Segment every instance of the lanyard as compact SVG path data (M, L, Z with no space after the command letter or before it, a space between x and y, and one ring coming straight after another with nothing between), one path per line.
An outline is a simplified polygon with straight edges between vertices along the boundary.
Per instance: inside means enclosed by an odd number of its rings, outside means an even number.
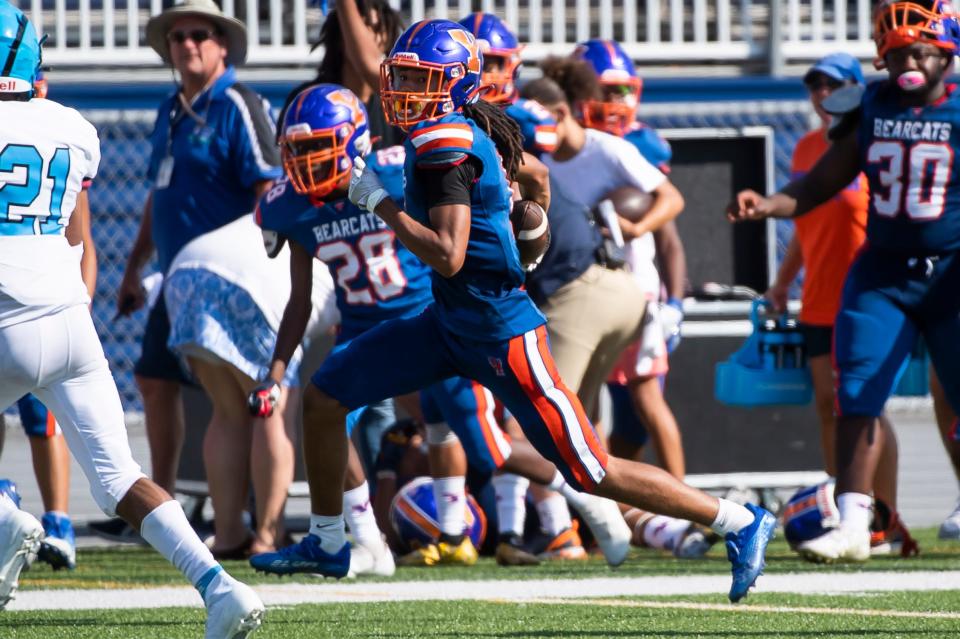
M206 129L208 116L212 103L212 95L208 95L212 89L212 85L215 80L202 91L194 98L193 103L205 95L207 96L207 101L202 115L196 113L183 95L182 91L178 90L177 95L177 99L171 108L169 115L168 133L167 137L166 152L166 157L172 157L172 149L174 132L174 128L180 121L184 114L194 121L195 125L195 130L199 129L202 130Z

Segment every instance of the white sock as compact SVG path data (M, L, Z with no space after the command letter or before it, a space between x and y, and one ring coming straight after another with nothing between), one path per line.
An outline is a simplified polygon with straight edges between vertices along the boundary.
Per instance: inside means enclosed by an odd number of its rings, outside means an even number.
M161 503L142 520L140 535L191 582L204 598L209 584L223 569L213 557L210 551L199 538L190 525L179 503L173 500Z
M551 487L557 484L557 488L551 488L562 495L570 505L581 512L586 506L588 500L596 499L594 496L578 491L568 484L558 472L553 482L551 482ZM562 483L557 483L557 476Z
M724 535L731 532L735 533L748 526L754 521L755 517L748 509L741 505L720 497L718 513L715 520L711 525L712 529L719 534Z
M502 535L512 534L522 536L524 529L526 511L525 496L530 483L528 479L514 474L506 473L507 474L494 475L491 481L495 492L499 532Z
M872 513L873 499L868 495L851 492L846 492L837 496L837 501L840 517L841 527L850 530L860 532L868 531Z
M684 535L690 526L691 522L660 515L656 515L647 521L643 534L644 543L648 546L654 548L673 551L681 541Z
M433 491L437 509L437 520L441 534L455 536L463 535L465 528L465 510L466 506L465 477L461 476L433 478Z
M346 524L358 544L374 550L379 549L382 545L381 533L378 527L370 501L368 483L365 481L358 487L345 492L343 496L343 511Z
M541 530L548 535L555 536L567 529L572 527L572 522L569 510L567 504L562 495L554 494L536 504L537 511L540 518Z
M311 512L310 521L309 533L319 537L321 550L330 554L336 554L347 542L344 527L344 515L327 516L312 514Z

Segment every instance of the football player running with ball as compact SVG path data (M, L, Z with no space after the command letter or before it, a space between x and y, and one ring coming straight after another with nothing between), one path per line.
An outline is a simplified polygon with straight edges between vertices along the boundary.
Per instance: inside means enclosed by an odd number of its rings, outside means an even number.
M50 100L33 99L33 83L41 61L40 45L33 27L22 12L5 0L0 2L0 170L5 172L0 219L0 411L31 391L57 415L69 446L90 483L94 499L104 513L120 515L195 585L207 607L206 638L243 638L259 626L265 609L253 590L228 575L191 528L180 505L142 473L129 448L120 399L88 310L90 299L81 278L78 246L79 230L70 220L83 181L94 178L100 161L99 142L95 128L75 111ZM0 609L12 598L20 573L36 556L42 535L41 523L0 494ZM26 167L17 176L14 167Z
M305 446L313 511L309 535L296 547L300 556L283 571L342 574L348 560L341 497L346 459L345 419L350 410L387 397L404 394L458 374L478 381L491 390L518 420L532 444L562 471L571 485L646 509L698 521L727 536L728 555L734 567L730 600L741 600L762 570L765 550L776 523L772 515L761 508L719 500L683 484L661 469L607 456L576 395L559 380L547 343L544 319L522 288L524 275L509 218L513 203L511 187L521 160L521 141L516 125L497 108L477 99L483 59L473 36L457 24L442 19L416 23L403 34L382 66L381 92L388 121L408 131L404 169L405 211L389 196L376 173L356 158L349 193L351 201L382 219L404 245L430 267L434 300L419 316L381 323L326 359L305 394ZM283 558L279 553L264 558L263 565Z
M876 12L874 37L878 48L877 67L888 69L889 79L870 84L864 92L856 87L841 89L824 101L824 108L836 116L831 129L832 145L808 174L768 198L743 190L727 209L732 221L803 215L836 195L864 172L869 182L870 197L867 224L867 242L848 273L835 326L835 367L837 371L836 491L841 523L837 529L800 545L800 553L816 561L866 561L870 551L871 489L885 438L877 420L890 393L902 362L922 334L946 395L954 409L960 408L960 295L960 185L954 159L960 140L960 97L943 81L959 48L960 25L951 7L941 0L887 3Z

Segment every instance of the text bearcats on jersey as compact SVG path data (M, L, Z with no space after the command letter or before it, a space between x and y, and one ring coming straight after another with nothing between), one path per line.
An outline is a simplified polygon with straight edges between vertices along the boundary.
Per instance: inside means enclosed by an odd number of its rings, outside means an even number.
M952 126L950 122L895 120L880 118L874 118L873 127L874 136L878 138L913 141L949 142Z
M363 212L351 216L313 226L312 230L317 242L327 242L340 239L353 237L373 231L385 230L387 226L376 214L369 212Z

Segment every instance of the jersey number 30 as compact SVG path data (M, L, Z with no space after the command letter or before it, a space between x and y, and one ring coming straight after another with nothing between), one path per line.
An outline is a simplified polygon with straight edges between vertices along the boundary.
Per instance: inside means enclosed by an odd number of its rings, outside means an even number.
M911 220L928 221L939 217L943 214L946 198L946 186L953 169L954 152L948 144L922 142L907 148L903 143L896 141L875 142L868 148L867 163L881 165L877 176L884 189L875 189L872 197L876 212L881 216L894 217L901 211L901 206Z
M33 232L37 234L60 232L59 221L62 215L62 206L70 168L70 157L68 148L57 148L50 160L46 162L37 148L31 145L7 144L0 152L0 222L22 222L24 217L34 217ZM44 202L36 202L42 191L50 194L49 206Z

